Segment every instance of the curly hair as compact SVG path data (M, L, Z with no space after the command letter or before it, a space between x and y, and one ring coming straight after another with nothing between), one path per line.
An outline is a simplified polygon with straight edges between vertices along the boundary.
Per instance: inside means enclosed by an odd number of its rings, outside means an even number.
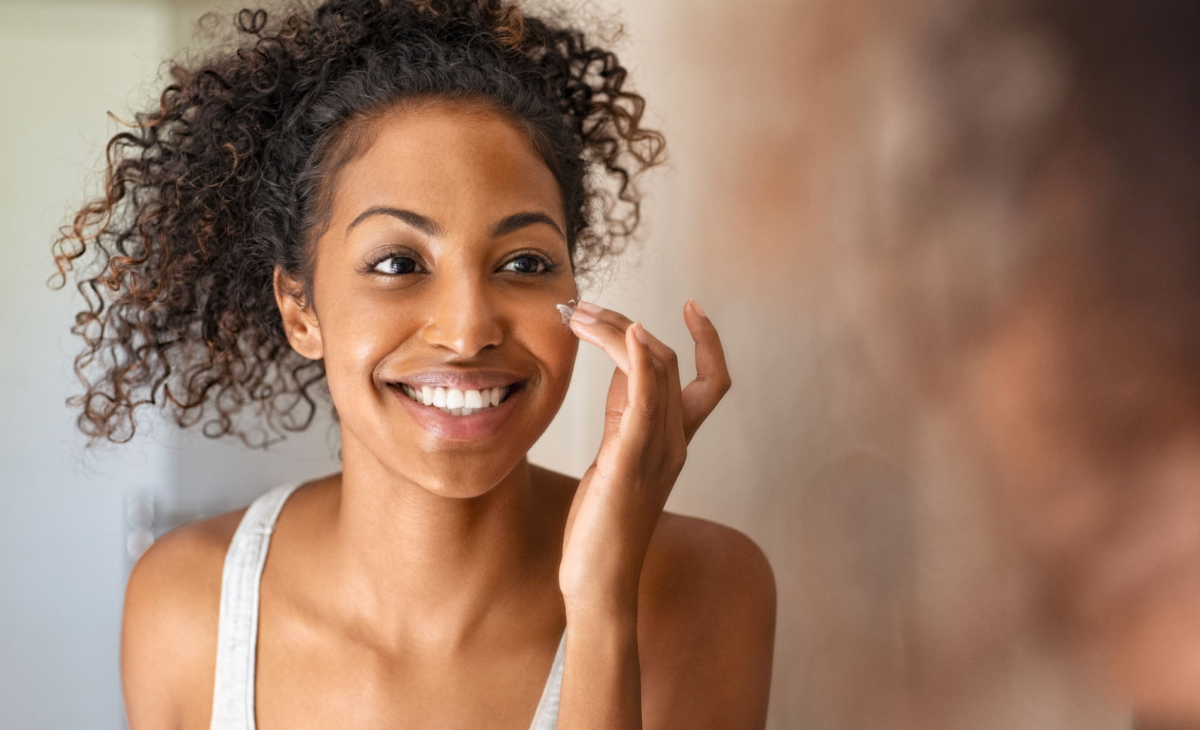
M593 45L581 29L525 13L503 0L328 0L313 9L297 6L275 18L263 10L241 10L236 16L237 43L195 64L173 63L157 110L141 113L107 144L103 195L83 205L54 244L58 288L90 251L89 265L75 273L86 303L71 329L84 343L74 368L86 390L68 401L91 442L131 440L140 406L160 406L181 428L199 424L207 437L238 436L250 446L265 446L312 423L325 387L323 362L306 360L288 346L274 296L273 273L277 266L311 293L312 248L329 216L332 193L326 181L369 144L370 123L398 104L443 99L485 104L521 125L559 184L568 225L568 249L577 275L624 247L639 224L641 197L636 183L639 173L663 160L666 145L661 133L642 127L644 99L625 88L627 72L613 52Z

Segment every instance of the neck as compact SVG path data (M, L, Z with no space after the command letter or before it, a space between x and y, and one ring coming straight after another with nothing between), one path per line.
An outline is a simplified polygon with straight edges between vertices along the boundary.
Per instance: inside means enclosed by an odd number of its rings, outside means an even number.
M446 497L389 470L356 441L343 440L343 471L333 538L337 547L334 559L345 598L353 603L355 613L386 642L414 641L460 644L523 613L527 618L532 605L549 605L547 588L556 589L556 557L562 546L550 538L550 511L536 489L524 458L494 486L470 497Z

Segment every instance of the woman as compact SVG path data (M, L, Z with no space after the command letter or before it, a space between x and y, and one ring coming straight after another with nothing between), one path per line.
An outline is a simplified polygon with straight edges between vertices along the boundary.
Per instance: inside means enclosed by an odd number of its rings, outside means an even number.
M139 405L162 404L182 426L203 422L206 433L256 439L309 425L315 388L327 383L341 432L343 472L270 491L248 509L184 527L159 540L134 568L127 591L122 646L123 683L131 728L374 727L748 728L764 726L774 617L771 571L753 542L726 527L662 512L692 436L730 385L716 329L694 302L683 313L696 344L697 380L682 388L674 353L641 326L614 312L581 302L566 326L558 308L577 298L576 278L638 225L637 173L661 159L661 136L640 126L642 99L623 89L625 71L611 52L590 45L583 33L491 0L346 0L268 20L265 11L241 12L238 26L253 42L192 67L177 66L159 107L110 143L106 197L83 208L57 251L63 273L89 251L101 262L79 285L91 298L76 327L85 340L81 426L96 439L127 440ZM525 455L563 402L578 338L603 349L615 362L600 453L581 481L530 465Z

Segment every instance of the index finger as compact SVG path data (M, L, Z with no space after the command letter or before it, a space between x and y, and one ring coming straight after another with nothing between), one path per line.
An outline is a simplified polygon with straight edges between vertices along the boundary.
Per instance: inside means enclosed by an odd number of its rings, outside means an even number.
M722 344L716 328L696 302L692 299L684 306L684 320L695 343L696 378L682 390L682 404L685 435L689 441L731 386L731 381Z

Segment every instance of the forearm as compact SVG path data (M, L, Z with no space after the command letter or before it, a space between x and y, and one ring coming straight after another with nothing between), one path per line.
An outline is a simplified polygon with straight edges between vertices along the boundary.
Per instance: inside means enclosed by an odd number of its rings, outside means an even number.
M638 730L642 729L640 671L637 638L637 609L620 611L574 610L568 608L565 661L558 724L559 730Z

